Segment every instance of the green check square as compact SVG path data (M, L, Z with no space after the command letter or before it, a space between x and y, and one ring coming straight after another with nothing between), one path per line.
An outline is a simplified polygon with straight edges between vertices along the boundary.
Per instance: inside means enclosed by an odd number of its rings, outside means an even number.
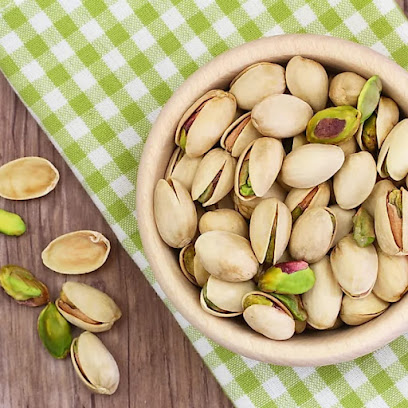
M139 76L147 71L152 67L152 63L149 60L143 53L139 53L133 58L128 62L130 66L138 76Z
M370 27L374 32L379 39L383 39L385 37L393 31L393 27L391 26L385 17L378 18L375 22L371 23Z
M277 23L280 23L289 17L292 13L285 3L287 3L283 0L278 0L268 7L268 11Z
M404 45L396 51L392 53L392 57L402 66L404 67L408 67L408 54L407 47L408 46Z
M200 34L211 26L209 21L208 20L201 11L196 14L194 14L189 20L188 18L188 23L192 30L198 35Z
M15 63L11 56L8 55L6 56L0 60L0 66L2 70L5 75L10 77L20 70L19 66Z
M313 397L312 395L304 383L299 380L295 385L288 389L288 391L292 398L294 399L298 406L300 406L305 403Z
M193 61L191 61L191 62L184 66L179 70L181 74L185 79L198 69L198 65Z
M64 125L63 125L58 117L58 116L53 113L42 120L45 127L51 133L56 133L61 129L62 129Z
M228 45L223 41L220 41L210 48L209 51L210 52L212 56L216 56L229 49Z
M179 48L181 47L181 45L179 41L172 32L169 32L169 33L158 40L158 42L167 55L171 54Z
M100 124L92 129L92 133L101 144L103 145L113 139L116 135L112 128L105 122L103 122Z
M87 183L95 194L102 190L104 188L108 185L108 183L105 178L101 175L101 173L96 171L93 174L86 178Z
M372 3L372 0L350 0L350 1L357 11L364 9L362 8L364 8L368 5Z
M108 207L108 210L110 214L114 219L117 223L121 220L126 217L129 212L128 208L125 205L120 199L113 204Z
M342 374L338 369L336 366L332 365L333 366L326 366L318 367L316 370L321 377L323 378L327 385L329 385L342 378Z
M83 93L81 93L75 97L70 100L69 103L70 105L78 115L81 115L87 111L92 108L92 104L88 97Z
M121 171L122 173L126 173L133 169L137 164L137 163L135 159L131 154L129 151L124 151L122 154L114 158L114 160L117 165Z
M130 125L133 125L142 119L143 119L144 115L143 111L140 108L136 102L132 102L132 103L128 105L121 111L122 115L126 118Z
M39 100L41 99L41 97L37 90L36 90L32 84L29 84L24 88L20 91L20 95L23 100L26 104L30 106L34 104Z
M70 75L66 70L62 64L58 64L58 65L49 70L47 73L48 76L54 84L54 85L58 87L70 79Z
M76 165L87 156L84 152L76 142L74 142L65 149L64 152L65 154L71 162L72 164Z
M251 370L246 370L236 378L236 381L243 391L247 394L253 391L260 386L260 383L254 374Z
M108 37L116 47L123 43L125 41L129 39L130 37L129 33L126 31L120 23L118 23L106 32L106 34Z
M328 31L332 30L336 27L341 24L342 20L341 19L334 9L329 9L329 10L319 17L319 20Z
M226 363L235 357L235 354L230 351L223 348L219 346L216 346L214 350L219 359L224 363Z
M40 35L37 35L25 44L26 47L33 56L34 58L38 58L41 55L48 50L48 47Z
M55 23L55 27L64 38L68 37L78 29L74 22L73 21L70 17L70 16L66 15Z
M140 234L138 231L137 231L130 235L131 242L132 241L136 247L140 248L142 246Z
M249 21L248 23L239 28L239 32L246 41L251 41L255 39L259 38L263 35L262 34L258 27L253 21Z
M344 408L362 408L364 405L360 398L358 396L354 391L343 398L341 399L341 403Z
M122 84L113 73L111 73L103 78L99 81L99 85L101 86L108 96L112 95L122 88Z
M44 10L45 9L49 6L54 3L54 0L36 0L37 4Z
M88 67L89 66L100 58L99 54L97 52L94 47L90 44L87 44L87 45L80 49L77 53L77 55L84 65Z
M107 5L105 4L103 0L83 0L83 4L86 8L92 17L96 17L100 14L107 9Z
M149 24L158 18L159 16L156 10L148 3L146 3L146 4L139 8L134 11L137 16L145 26Z
M164 105L165 102L169 99L172 94L172 91L166 83L162 82L162 83L151 90L152 95L160 105Z
M12 30L16 29L22 25L26 22L27 22L27 19L20 9L16 7L14 7L3 14L3 18L7 23L10 27Z
M239 7L239 2L236 0L217 0L217 3L220 8L224 14L228 15L229 14L233 11Z

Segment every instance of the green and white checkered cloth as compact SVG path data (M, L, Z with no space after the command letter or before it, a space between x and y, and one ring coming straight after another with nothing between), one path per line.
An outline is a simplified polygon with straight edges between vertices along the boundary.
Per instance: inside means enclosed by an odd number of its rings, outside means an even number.
M202 336L173 308L155 281L144 255L138 230L135 208L135 180L144 142L162 106L191 73L223 51L262 36L306 32L332 35L355 41L373 48L408 69L408 25L402 13L391 0L272 0L263 2L259 0L153 0L105 0L0 0L0 68L61 153L111 226L118 238L173 314L236 407L285 407L408 407L408 336L402 336L381 350L352 362L319 368L279 367L247 359L228 351Z

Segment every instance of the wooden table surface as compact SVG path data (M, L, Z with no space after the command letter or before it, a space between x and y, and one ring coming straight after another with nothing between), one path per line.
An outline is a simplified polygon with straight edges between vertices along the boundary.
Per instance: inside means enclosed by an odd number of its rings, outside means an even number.
M30 308L18 305L4 293L0 293L1 326L0 335L0 407L21 408L53 407L64 408L98 407L117 408L133 407L164 408L216 408L233 407L170 313L133 262L120 245L106 222L73 174L2 76L0 76L0 131L2 142L0 153L0 164L22 156L38 155L49 159L60 170L61 178L55 191L43 198L26 202L12 202L0 198L0 208L16 212L22 216L28 227L26 234L19 238L9 237L0 234L0 265L17 264L28 268L49 287L51 296L54 300L67 277L48 270L41 262L40 253L52 239L64 233L80 229L93 229L104 233L111 241L112 251L106 264L99 271L72 279L91 284L109 293L117 302L123 313L122 317L109 332L99 334L102 340L111 351L119 365L121 380L117 393L109 397L92 394L78 380L69 360L54 360L43 347L37 335L36 326L37 318L41 308ZM408 0L398 0L400 5L408 15ZM81 332L75 328L72 334L77 335Z

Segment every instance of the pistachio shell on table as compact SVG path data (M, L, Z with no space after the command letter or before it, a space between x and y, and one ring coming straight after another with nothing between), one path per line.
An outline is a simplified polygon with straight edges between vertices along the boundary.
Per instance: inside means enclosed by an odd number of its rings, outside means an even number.
M353 137L348 140L344 142L339 143L337 146L341 148L343 151L345 156L355 153L358 151L358 145L355 137Z
M218 210L206 212L201 218L199 224L199 230L201 234L206 232L215 230L224 231L228 231L244 237L244 238L248 238L248 227L247 223L243 217L240 213L231 209L218 209Z
M308 188L313 187L326 181L339 171L342 166L345 159L342 149L334 145L309 144L299 147L284 158L281 172L282 180L285 184L295 188Z
M353 72L342 72L334 77L330 82L329 91L329 96L331 100L335 106L340 106L349 105L355 107L357 106L357 101L362 89L366 82L366 79L357 74Z
M17 214L0 209L0 233L10 236L20 236L26 232L26 226L22 218Z
M195 253L195 249L193 244L189 244L180 251L179 256L179 261L180 267L184 275L190 282L199 287L203 287L207 281L210 275L209 274L202 265L198 257Z
M305 101L312 107L314 111L319 111L325 108L326 106L328 95L328 76L324 67L317 61L299 56L294 56L289 61L286 67L286 78L287 86L291 94Z
M313 110L307 103L293 95L283 94L278 95L272 95L267 97L255 105L252 111L252 121L255 128L263 135L281 139L295 136L305 131L308 122L313 115Z
M356 209L346 210L342 209L341 207L336 204L329 207L332 212L336 217L336 221L337 229L331 247L334 247L338 242L352 231L353 227L353 218L356 213Z
M371 193L367 199L363 202L362 207L366 209L369 214L374 218L375 213L375 209L378 201L381 196L391 191L395 188L394 184L389 180L385 179L386 180L381 180L376 183Z
M0 167L0 196L7 199L14 200L25 200L37 198L44 196L53 190L56 186L59 180L59 173L52 163L45 159L40 157L24 157L9 162Z
M397 104L390 98L385 97L381 95L380 101L378 106L376 126L377 137L378 149L380 149L384 141L394 126L398 123L399 119L399 109Z
M255 105L269 95L278 94L283 94L286 88L285 69L280 65L268 62L261 62L252 65L246 68L237 75L232 81L230 85L230 91L236 98L238 106L245 110L252 110Z
M360 208L357 212L353 218L353 237L359 247L365 247L371 244L375 241L374 220L372 216L364 208Z
M233 121L236 110L236 99L231 93L217 89L209 91L195 102L183 115L178 124L175 135L175 143L183 149L189 157L198 157L203 155L217 143L223 133Z
M41 255L44 265L56 272L64 274L80 274L92 272L102 266L106 261L110 251L110 242L105 236L98 232L87 230L81 230L65 234L53 240L43 251Z
M357 108L361 113L361 123L365 122L372 114L377 107L380 99L382 88L382 83L380 78L378 75L374 75L367 80L362 89L358 98L357 104Z

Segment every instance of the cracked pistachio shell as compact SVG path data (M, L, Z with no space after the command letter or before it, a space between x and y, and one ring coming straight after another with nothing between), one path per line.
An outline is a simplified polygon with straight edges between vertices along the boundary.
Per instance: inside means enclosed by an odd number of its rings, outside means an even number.
M259 265L248 240L234 233L223 231L209 231L199 236L195 244L196 256L198 256L203 266L211 275L228 282L238 282L250 280L256 275Z
M51 242L43 251L41 255L44 265L56 272L64 274L82 274L94 271L102 266L106 261L110 251L110 242L105 236L98 232L87 230L81 230L62 235Z
M355 208L364 202L370 195L374 187L376 180L376 166L375 161L370 153L363 151L347 156L342 167L334 176L333 185L336 201L341 208L346 209L350 209Z
M243 282L226 282L210 275L205 287L201 292L200 297L200 303L203 310L212 315L219 317L235 317L241 315L243 312L242 298L248 293L256 290L256 284L251 280Z
M235 77L231 83L230 87L230 91L236 98L238 106L242 109L247 110L251 110L259 102L269 95L278 94L283 94L286 88L285 73L285 69L280 65L268 62L261 62L252 65L246 68Z
M390 132L399 121L399 109L397 104L390 98L382 96L378 106L376 126L378 147L381 148L384 141Z
M236 160L227 152L220 148L215 148L207 153L202 160L197 170L192 187L192 200L198 200L205 207L216 203L226 196L230 192L233 187L234 181L234 175L236 164Z
M292 220L290 212L284 203L275 198L270 198L262 201L257 206L253 212L250 222L250 239L253 250L259 262L264 263L275 264L282 255L287 246L290 236L292 224Z
M275 181L281 168L284 155L284 150L281 142L275 139L266 137L262 137L254 141L244 150L239 158L235 171L234 186L235 193L241 200L250 200L256 197L263 197L271 187Z
M302 295L302 301L308 315L307 322L313 327L320 330L327 329L333 327L339 314L342 301L343 293L334 276L330 263L329 257L325 256L319 262L309 265L315 274L315 284L310 290Z
M76 373L85 386L95 393L108 395L112 395L117 389L119 384L120 378L119 370L116 362L114 358L99 338L95 335L89 332L83 332L79 337L74 339L71 346L71 360Z
M247 324L255 331L273 340L286 340L293 336L295 332L295 320L290 312L277 298L262 292L254 291L245 295L242 301L244 309L243 316Z
M369 321L382 314L388 307L390 304L380 299L375 295L376 294L371 293L367 297L360 299L353 299L345 295L343 298L340 315L341 318L346 324L354 326L355 325L360 325Z
M362 203L362 208L366 209L369 214L374 218L375 213L375 209L378 201L380 197L387 193L391 191L395 188L394 184L389 180L385 179L377 182L368 198Z
M175 179L179 181L186 188L189 193L191 193L192 183L197 170L202 158L201 156L193 158L186 155L182 149L179 147L175 149L175 150L171 158L164 177L166 180Z
M362 89L358 98L357 104L357 108L361 113L361 123L365 122L372 114L377 107L379 102L382 89L382 84L381 80L378 75L374 75L367 80Z
M337 75L331 80L329 90L329 96L331 100L335 106L340 106L349 105L355 107L357 106L357 101L362 89L366 82L366 79L357 74L353 72L344 72Z
M7 163L0 167L0 196L7 199L14 200L25 200L37 198L44 196L53 190L56 186L59 180L59 173L52 163L45 159L40 157L24 157Z
M17 214L0 209L0 233L10 236L20 236L26 232L26 226L22 218Z
M238 158L246 147L252 142L262 136L254 127L251 120L251 112L247 112L232 123L226 130L223 134L221 138L220 143L221 147L230 153L233 157Z
M308 188L313 187L326 181L332 177L342 166L345 158L342 149L337 146L332 145L314 144L308 144L299 147L286 156L283 162L281 173L282 181L289 186L296 188Z
M326 255L330 248L333 240L336 233L337 227L336 217L329 207L318 207L316 208L311 208L304 212L294 224L290 238L289 245L289 250L292 257L296 260L302 260L311 263L316 263Z
M353 137L348 140L337 145L339 147L343 150L345 157L358 151L358 145L355 137Z
M240 213L231 209L218 209L218 210L206 212L201 218L199 224L199 229L201 234L206 232L215 230L224 231L228 231L244 237L244 238L248 238L248 227L247 223L243 217Z
M189 244L180 251L179 258L180 267L184 275L190 282L199 287L203 287L207 281L210 275L204 268L201 263L199 259L195 254L194 244Z
M358 246L351 235L348 235L340 240L331 253L330 258L332 268L334 275L343 291L348 296L354 298L364 298L370 294L377 278L378 266L378 259L376 250L373 244L362 248Z
M217 143L228 126L233 122L236 110L236 99L231 93L217 89L209 91L195 102L183 115L177 127L175 137L175 143L185 150L186 154L191 157L198 157L203 155Z
M331 247L334 247L338 242L352 231L353 227L353 218L356 213L356 209L345 210L340 207L336 204L329 207L336 217L336 223L337 229Z
M113 300L105 293L91 286L77 282L70 281L64 283L59 297L55 303L58 310L65 319L72 324L82 329L92 332L103 332L109 330L113 325L120 318L122 314L119 308Z
M328 95L328 76L324 67L319 63L317 61L299 56L294 56L289 61L286 68L286 78L287 86L291 94L305 101L312 107L314 111L319 111L325 108L326 106Z
M313 115L313 110L307 103L293 95L284 94L272 95L264 99L255 106L252 111L252 121L254 126L262 135L274 137L279 139L291 137L295 136L305 131L308 122Z

